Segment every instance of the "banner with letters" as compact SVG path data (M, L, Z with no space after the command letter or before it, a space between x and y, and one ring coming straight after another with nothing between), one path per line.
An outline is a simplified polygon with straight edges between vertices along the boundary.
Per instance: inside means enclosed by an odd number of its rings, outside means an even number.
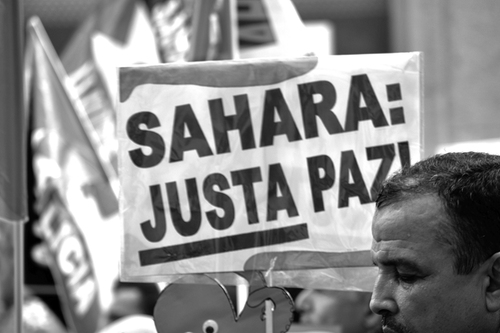
M115 115L115 103L117 86L116 67L123 64L146 63L158 63L157 51L145 4L135 0L111 0L97 3L95 8L77 29L61 55L61 61L72 85L75 87L75 92L89 121L90 130L99 142L100 147L98 151L100 161L105 168L115 193L118 193L117 174L117 145L115 131L116 122Z
M33 153L32 164L34 176L35 211L38 217L33 229L42 241L46 262L51 270L62 306L64 318L69 329L78 333L94 333L99 327L104 314L103 293L112 292L111 287L118 274L118 266L113 264L119 256L119 243L113 236L119 226L116 212L118 204L95 150L83 124L86 116L82 110L78 111L79 102L63 67L39 18L31 17L27 25L27 61L26 71L31 71L30 84L32 88L30 96L31 148Z
M113 286L118 277L119 251L120 247L118 209L117 144L115 129L116 125L117 73L116 67L121 64L150 63L159 63L154 36L150 25L146 4L135 0L112 0L96 4L95 8L76 30L57 62L63 65L65 91L71 96L72 105L67 107L71 113L79 116L80 123L84 125L78 139L74 133L78 130L72 129L68 130L67 149L84 145L85 149L79 148L79 157L71 160L71 164L63 160L55 161L66 173L60 177L75 185L63 188L61 197L67 202L67 208L80 231L89 251L99 286L99 299L103 309L107 309L113 298ZM80 139L87 137L91 146L86 146ZM78 169L79 163L84 165L84 176ZM68 110L54 110L54 112L65 112ZM58 134L65 135L66 131Z
M371 218L377 193L382 181L403 165L420 160L421 148L422 78L421 55L417 52L365 55L258 59L124 67L119 70L120 99L117 116L117 133L119 144L119 174L121 183L120 212L123 222L121 278L125 280L150 280L165 281L165 277L178 274L231 272L255 270L280 273L327 269L333 267L370 267Z

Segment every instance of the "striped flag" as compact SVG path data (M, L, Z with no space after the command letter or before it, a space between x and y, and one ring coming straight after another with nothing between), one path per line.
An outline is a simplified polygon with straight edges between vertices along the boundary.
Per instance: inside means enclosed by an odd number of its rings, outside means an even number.
M103 251L101 256L108 259L108 269L112 272L111 276L116 277L117 268L109 264L109 257L118 256L120 244L115 244L108 230L119 227L116 212L117 200L95 148L96 143L87 133L88 121L83 112L78 112L79 101L43 27L37 18L31 18L27 28L27 44L32 52L32 62L27 64L31 72L31 108L33 167L36 180L35 193L37 201L36 208L40 216L36 229L48 251L50 267L62 302L65 318L70 328L76 333L94 333L99 327L102 314L102 306L100 298L101 280L95 265L96 258L91 253L90 248L97 247ZM94 236L86 238L86 234Z

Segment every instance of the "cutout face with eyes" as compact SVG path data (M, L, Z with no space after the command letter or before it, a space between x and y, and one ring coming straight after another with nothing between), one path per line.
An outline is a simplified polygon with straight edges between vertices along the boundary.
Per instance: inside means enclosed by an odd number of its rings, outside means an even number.
M290 295L282 288L261 286L250 289L249 296L245 307L241 313L237 314L227 291L225 287L217 281L205 275L201 282L196 284L188 283L173 283L165 288L158 299L154 313L155 325L159 333L175 332L184 333L210 333L231 332L246 333L265 332L266 327L265 308L266 299L272 301L273 309L273 332L287 332L293 320L293 301Z

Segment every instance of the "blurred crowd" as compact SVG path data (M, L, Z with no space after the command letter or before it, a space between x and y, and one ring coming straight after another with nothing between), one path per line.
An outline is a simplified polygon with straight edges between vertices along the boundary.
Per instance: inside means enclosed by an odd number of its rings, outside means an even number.
M381 317L375 314L370 310L369 305L371 293L367 292L332 290L315 290L305 289L298 294L295 300L295 305L298 316L298 324L296 329L301 329L301 331L315 331L320 330L325 332L340 333L381 333Z

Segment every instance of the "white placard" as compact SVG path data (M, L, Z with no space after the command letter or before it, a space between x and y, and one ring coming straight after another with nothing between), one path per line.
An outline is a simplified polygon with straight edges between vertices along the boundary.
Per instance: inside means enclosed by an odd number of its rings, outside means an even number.
M343 254L367 252L371 245L371 221L375 197L381 181L404 164L419 160L421 152L421 54L411 53L242 60L126 67L120 69L120 100L118 108L119 169L121 184L120 210L123 221L123 234L121 273L123 279L195 273L226 272L261 269L270 255L279 254L272 264L274 270L292 270L340 266L355 266Z

